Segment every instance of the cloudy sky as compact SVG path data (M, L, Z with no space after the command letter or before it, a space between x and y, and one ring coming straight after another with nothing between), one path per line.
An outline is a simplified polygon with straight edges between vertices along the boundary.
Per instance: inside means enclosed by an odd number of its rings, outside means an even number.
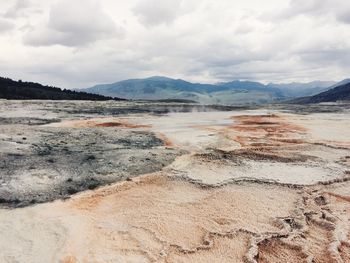
M0 75L18 79L34 81L66 88L76 88L87 87L99 83L109 83L124 79L161 75L193 81L211 83L239 79L255 80L265 82L279 82L325 80L339 80L350 77L350 0L167 0L0 0Z

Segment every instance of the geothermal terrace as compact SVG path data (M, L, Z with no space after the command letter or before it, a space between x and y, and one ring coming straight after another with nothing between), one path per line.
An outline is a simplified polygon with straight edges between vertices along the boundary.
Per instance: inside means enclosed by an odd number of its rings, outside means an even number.
M74 263L85 262L350 262L350 104L334 104L306 106L276 105L259 108L243 108L148 102L104 102L0 101L0 262L25 262L29 263L50 262Z

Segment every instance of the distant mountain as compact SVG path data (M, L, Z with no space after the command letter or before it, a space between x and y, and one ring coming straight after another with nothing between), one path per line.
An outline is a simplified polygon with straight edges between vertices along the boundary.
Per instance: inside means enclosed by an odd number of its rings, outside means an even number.
M184 98L181 96L174 97L175 94L178 94L190 92L204 92L208 89L210 89L211 85L194 84L183 80L177 79L179 80L162 77L152 77L145 79L134 79L126 80L118 82L111 84L99 85L83 90L90 92L100 94L107 96L116 96L125 98L130 99L144 99L151 100Z
M95 101L112 100L110 99L119 100L114 98L95 94L90 94L85 92L81 92L69 90L63 90L59 88L47 86L44 86L40 84L31 82L15 81L9 78L4 78L0 77L0 99L20 99L25 100L29 99L50 100L93 100Z
M265 85L258 82L246 81L236 81L214 84L207 84L193 83L179 79L174 79L156 76L144 79L131 79L109 84L98 85L83 90L89 92L109 96L114 96L127 99L156 100L163 100L168 99L175 100L182 99L195 101L206 104L224 104L228 105L239 104L259 104L272 102L286 99L315 94L335 83L333 82L317 82L302 84L303 83L281 84L271 84Z
M318 94L313 96L306 97L295 99L291 101L292 103L305 104L315 103L328 102L344 101L349 100L350 102L350 82L348 81L342 81L340 86L335 87L327 91ZM342 84L345 83L347 84Z
M144 79L134 79L117 82L112 84L99 85L83 90L88 92L95 93L107 96L115 96L128 99L161 100L168 99L182 99L191 100L206 104L241 104L264 103L276 100L281 97L278 90L266 89L263 85L259 83L240 81L236 81L228 83L220 83L215 85L194 83L189 82L179 79L174 79L162 77L153 77Z
M271 87L273 87L279 89L285 97L290 98L309 96L317 94L331 88L332 85L336 84L336 82L328 81L312 81L314 82L302 83L297 83L297 82L281 84L277 84L271 83L266 86Z

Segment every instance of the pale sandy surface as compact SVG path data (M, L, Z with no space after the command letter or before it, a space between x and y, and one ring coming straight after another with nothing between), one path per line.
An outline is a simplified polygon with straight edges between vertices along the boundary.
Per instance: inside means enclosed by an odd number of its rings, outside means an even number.
M132 182L127 182L78 195L65 202L59 201L22 209L2 211L0 215L2 237L0 241L0 262L169 262L312 262L349 262L349 228L350 210L348 184L343 183L331 187L296 189L274 185L247 184L229 185L214 189L204 189L190 183L168 179L163 175L159 174L136 179Z
M252 111L175 113L160 117L134 117L133 122L148 124L154 132L159 133L172 142L173 146L188 150L191 154L180 157L169 167L168 172L172 173L210 184L219 184L231 180L259 180L282 183L308 185L344 177L344 173L349 168L340 160L349 154L350 144L350 113L332 113L301 115L290 114L265 109ZM223 151L226 156L226 160L217 154L217 150ZM246 158L242 158L240 150L243 150ZM283 158L291 160L278 160L278 156ZM205 154L206 160L199 154Z
M350 262L350 181L349 112L323 113L301 115L280 111L263 109L251 111L170 113L163 115L138 114L130 116L74 116L57 113L63 121L58 123L44 124L40 128L80 130L95 128L112 131L142 131L154 134L165 142L157 148L176 149L184 152L161 171L77 194L71 198L22 208L0 210L0 262L62 262L66 263L87 262ZM2 134L8 151L16 151L7 134Z

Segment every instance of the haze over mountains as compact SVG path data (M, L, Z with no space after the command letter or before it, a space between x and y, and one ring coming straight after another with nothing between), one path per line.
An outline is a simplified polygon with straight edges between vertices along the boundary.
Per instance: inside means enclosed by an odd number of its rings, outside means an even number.
M206 104L260 104L300 97L310 96L326 90L336 83L331 81L316 81L308 83L269 84L265 85L258 82L235 80L237 81L213 84L208 84L192 83L183 80L157 76L143 79L134 79L126 80L110 84L104 84L85 89L84 91L98 94L106 96L118 97L128 99L154 100L167 99L182 99L191 100Z

